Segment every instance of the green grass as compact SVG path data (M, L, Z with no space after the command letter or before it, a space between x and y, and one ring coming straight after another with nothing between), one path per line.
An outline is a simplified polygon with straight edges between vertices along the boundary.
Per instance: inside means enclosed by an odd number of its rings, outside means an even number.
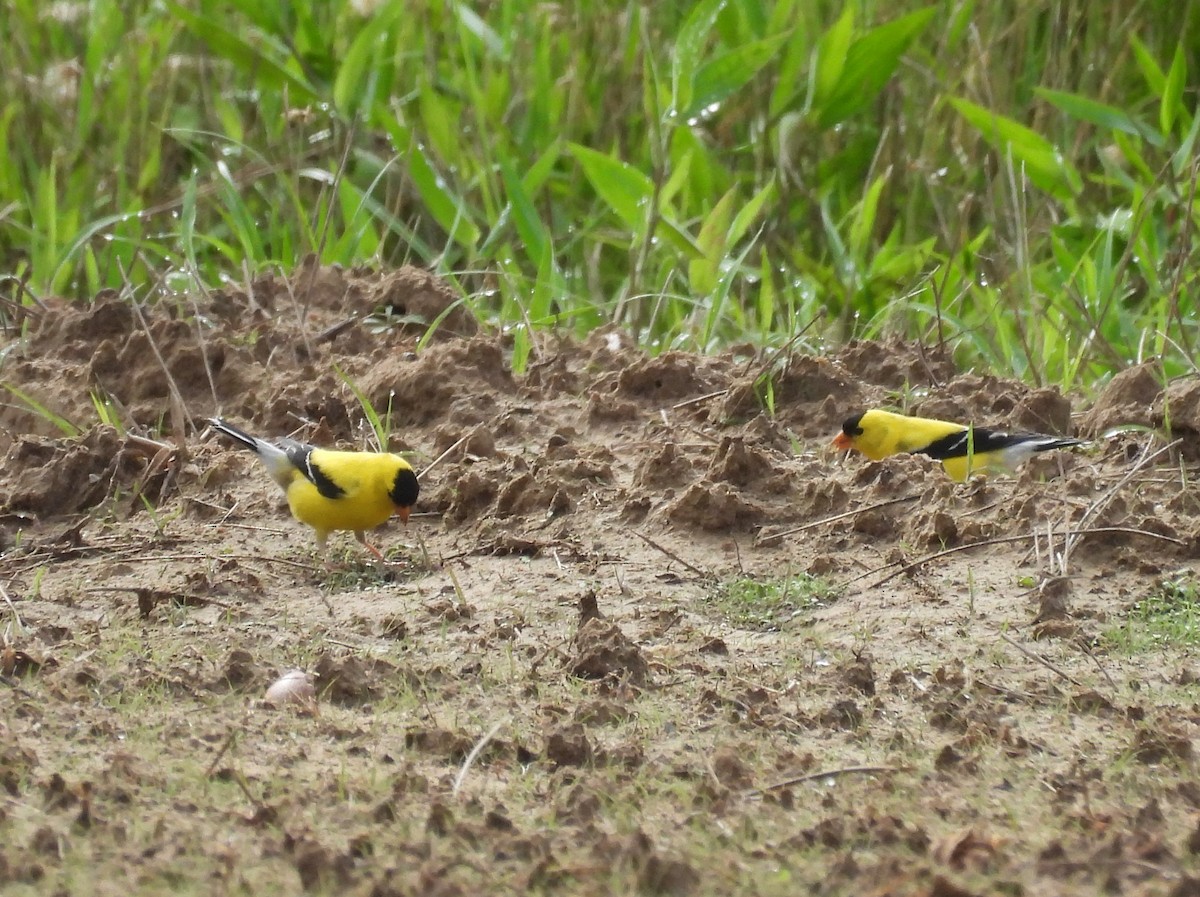
M1041 3L711 0L690 4L361 3L263 4L256 0L55 4L9 2L0 57L0 317L51 294L84 300L108 286L190 310L186 295L261 271L290 270L309 252L328 263L422 264L451 279L480 318L513 332L515 368L537 350L533 330L554 325L581 333L616 320L648 347L710 349L741 339L778 346L816 322L797 345L810 350L853 336L905 335L952 346L960 361L1041 383L1089 389L1129 361L1161 358L1167 378L1196 367L1197 184L1196 76L1183 49L1200 39L1200 16L1193 4L1051 0Z
M804 573L775 580L743 577L721 583L710 599L712 605L730 625L740 628L756 630L775 630L808 611L834 603L838 597L838 588L825 579Z
M5 390L20 403L17 407L22 407L32 412L38 417L53 425L66 437L78 437L84 430L72 422L54 412L29 394L8 383L0 382L0 387Z
M356 382L335 363L333 367L337 375L348 387L357 401L363 414L364 422L370 427L369 450L384 452L390 451L390 445L392 434L392 402L393 396L389 395L388 405L382 416L378 413L369 399Z
M1200 646L1200 581L1189 576L1161 582L1152 593L1134 604L1121 622L1104 633L1105 638L1114 649L1130 654L1134 654L1171 649L1190 649Z
M345 545L333 547L326 557L317 560L318 577L322 591L332 594L381 587L405 581L421 574L416 565L392 566L385 566L354 541ZM396 565L409 559L402 549L384 549L385 555Z

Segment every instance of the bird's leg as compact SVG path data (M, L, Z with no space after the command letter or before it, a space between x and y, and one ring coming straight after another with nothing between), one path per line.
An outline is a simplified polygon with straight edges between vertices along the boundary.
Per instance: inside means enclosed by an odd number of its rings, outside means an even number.
M328 532L317 531L315 535L317 547L317 553L326 566L331 568L335 566L331 560L328 545Z
M367 541L363 531L355 531L355 538L366 548L375 555L378 559L386 564L388 561L386 557L376 548Z

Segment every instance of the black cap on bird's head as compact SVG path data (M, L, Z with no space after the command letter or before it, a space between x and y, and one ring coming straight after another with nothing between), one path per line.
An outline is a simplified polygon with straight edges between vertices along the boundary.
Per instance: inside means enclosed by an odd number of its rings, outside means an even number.
M392 487L389 491L389 497L397 507L397 514L406 525L410 513L419 496L419 484L415 472L410 468L406 466L397 471Z
M832 443L836 448L844 450L853 448L853 439L863 434L863 429L860 421L866 412L861 412L849 418L842 425L841 432L836 435Z

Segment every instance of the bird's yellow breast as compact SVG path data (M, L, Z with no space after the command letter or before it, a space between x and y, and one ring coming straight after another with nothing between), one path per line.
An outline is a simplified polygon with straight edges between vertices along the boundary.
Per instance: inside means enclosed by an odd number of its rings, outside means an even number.
M314 450L310 461L343 492L336 498L325 497L300 471L296 471L286 490L286 497L292 513L297 519L313 527L319 534L339 530L364 531L381 525L397 510L389 494L397 472L404 462L396 456L364 453Z
M982 473L996 466L987 455L977 454L970 457L950 458L942 461L942 465L949 476L957 482L965 482L971 474Z

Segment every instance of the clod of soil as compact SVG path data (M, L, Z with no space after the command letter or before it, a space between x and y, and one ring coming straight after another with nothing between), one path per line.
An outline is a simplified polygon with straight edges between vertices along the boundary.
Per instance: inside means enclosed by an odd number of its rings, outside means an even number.
M867 697L872 697L876 694L875 674L871 657L867 654L859 654L854 657L852 662L843 667L841 671L841 676L845 684Z
M694 528L715 532L736 531L747 531L764 517L762 508L743 496L735 487L725 482L714 482L706 480L692 484L681 496L664 509L663 516L672 523L681 527Z
M636 685L644 684L648 674L648 663L637 645L615 624L598 617L589 617L580 626L573 640L575 652L569 663L569 670L572 676L588 679L615 679L624 680Z
M775 467L766 454L759 449L747 445L745 439L739 436L725 436L719 445L708 470L708 476L711 480L728 483L739 488L755 486L766 489L786 488L787 480L781 477L777 480Z
M377 278L371 278L367 292L368 304L359 311L381 310L385 315L400 319L411 332L422 336L429 326L440 320L434 335L439 338L472 336L478 332L478 324L449 285L428 271L409 265L392 272L384 272Z
M347 855L337 855L318 840L307 836L294 837L288 834L284 841L284 847L292 856L303 887L306 891L333 888L343 885L350 880L350 873L353 866L353 858Z
M546 758L558 766L585 766L592 762L594 754L593 747L587 737L583 726L576 723L556 730L548 736L545 751Z
M354 655L339 657L325 652L318 659L314 668L318 691L323 698L337 704L352 705L377 699L388 687L406 679L405 673L395 666L378 658L366 660Z
M712 755L711 764L714 776L723 786L732 790L744 790L750 788L754 782L754 770L746 763L744 747L722 746Z
M720 362L713 360L699 360L690 354L679 352L666 352L659 356L640 359L622 370L617 379L617 391L623 395L652 401L656 403L667 403L696 397L714 391L717 387L719 375L714 367Z
M1021 397L1011 417L1011 425L1014 430L1038 433L1070 435L1072 431L1071 414L1072 408L1070 400L1055 389L1041 388Z
M461 762L469 753L473 746L472 741L464 734L439 728L413 727L405 733L405 747L409 749L429 753L448 758L454 762Z
M70 513L90 508L107 496L117 483L126 483L128 479L118 480L118 474L131 475L137 468L133 458L121 452L122 439L114 428L98 425L78 439L65 442L30 436L22 437L10 450L4 460L0 475L6 484L0 502L11 511L26 511L46 517Z
M1179 450L1185 460L1192 461L1200 459L1200 378L1170 382L1155 403L1153 414L1155 425L1167 428L1172 438L1183 439Z
M253 655L245 649L235 648L226 657L221 673L213 684L214 688L219 690L224 689L243 691L253 687L261 678L256 666Z
M37 757L33 752L17 744L6 744L0 747L0 787L13 798L21 794L23 784L27 782L29 774L37 765Z
M694 474L694 466L674 442L666 442L654 451L645 455L639 463L634 474L634 484L639 490L654 491L683 484Z
M1136 733L1134 747L1134 754L1141 762L1149 764L1158 763L1169 760L1184 762L1190 761L1194 753L1194 745L1189 735L1178 726L1170 723L1164 725L1139 727Z
M1163 383L1150 363L1133 366L1115 375L1080 421L1080 432L1092 437L1098 436L1107 430L1125 425L1152 426L1154 405L1162 390Z

